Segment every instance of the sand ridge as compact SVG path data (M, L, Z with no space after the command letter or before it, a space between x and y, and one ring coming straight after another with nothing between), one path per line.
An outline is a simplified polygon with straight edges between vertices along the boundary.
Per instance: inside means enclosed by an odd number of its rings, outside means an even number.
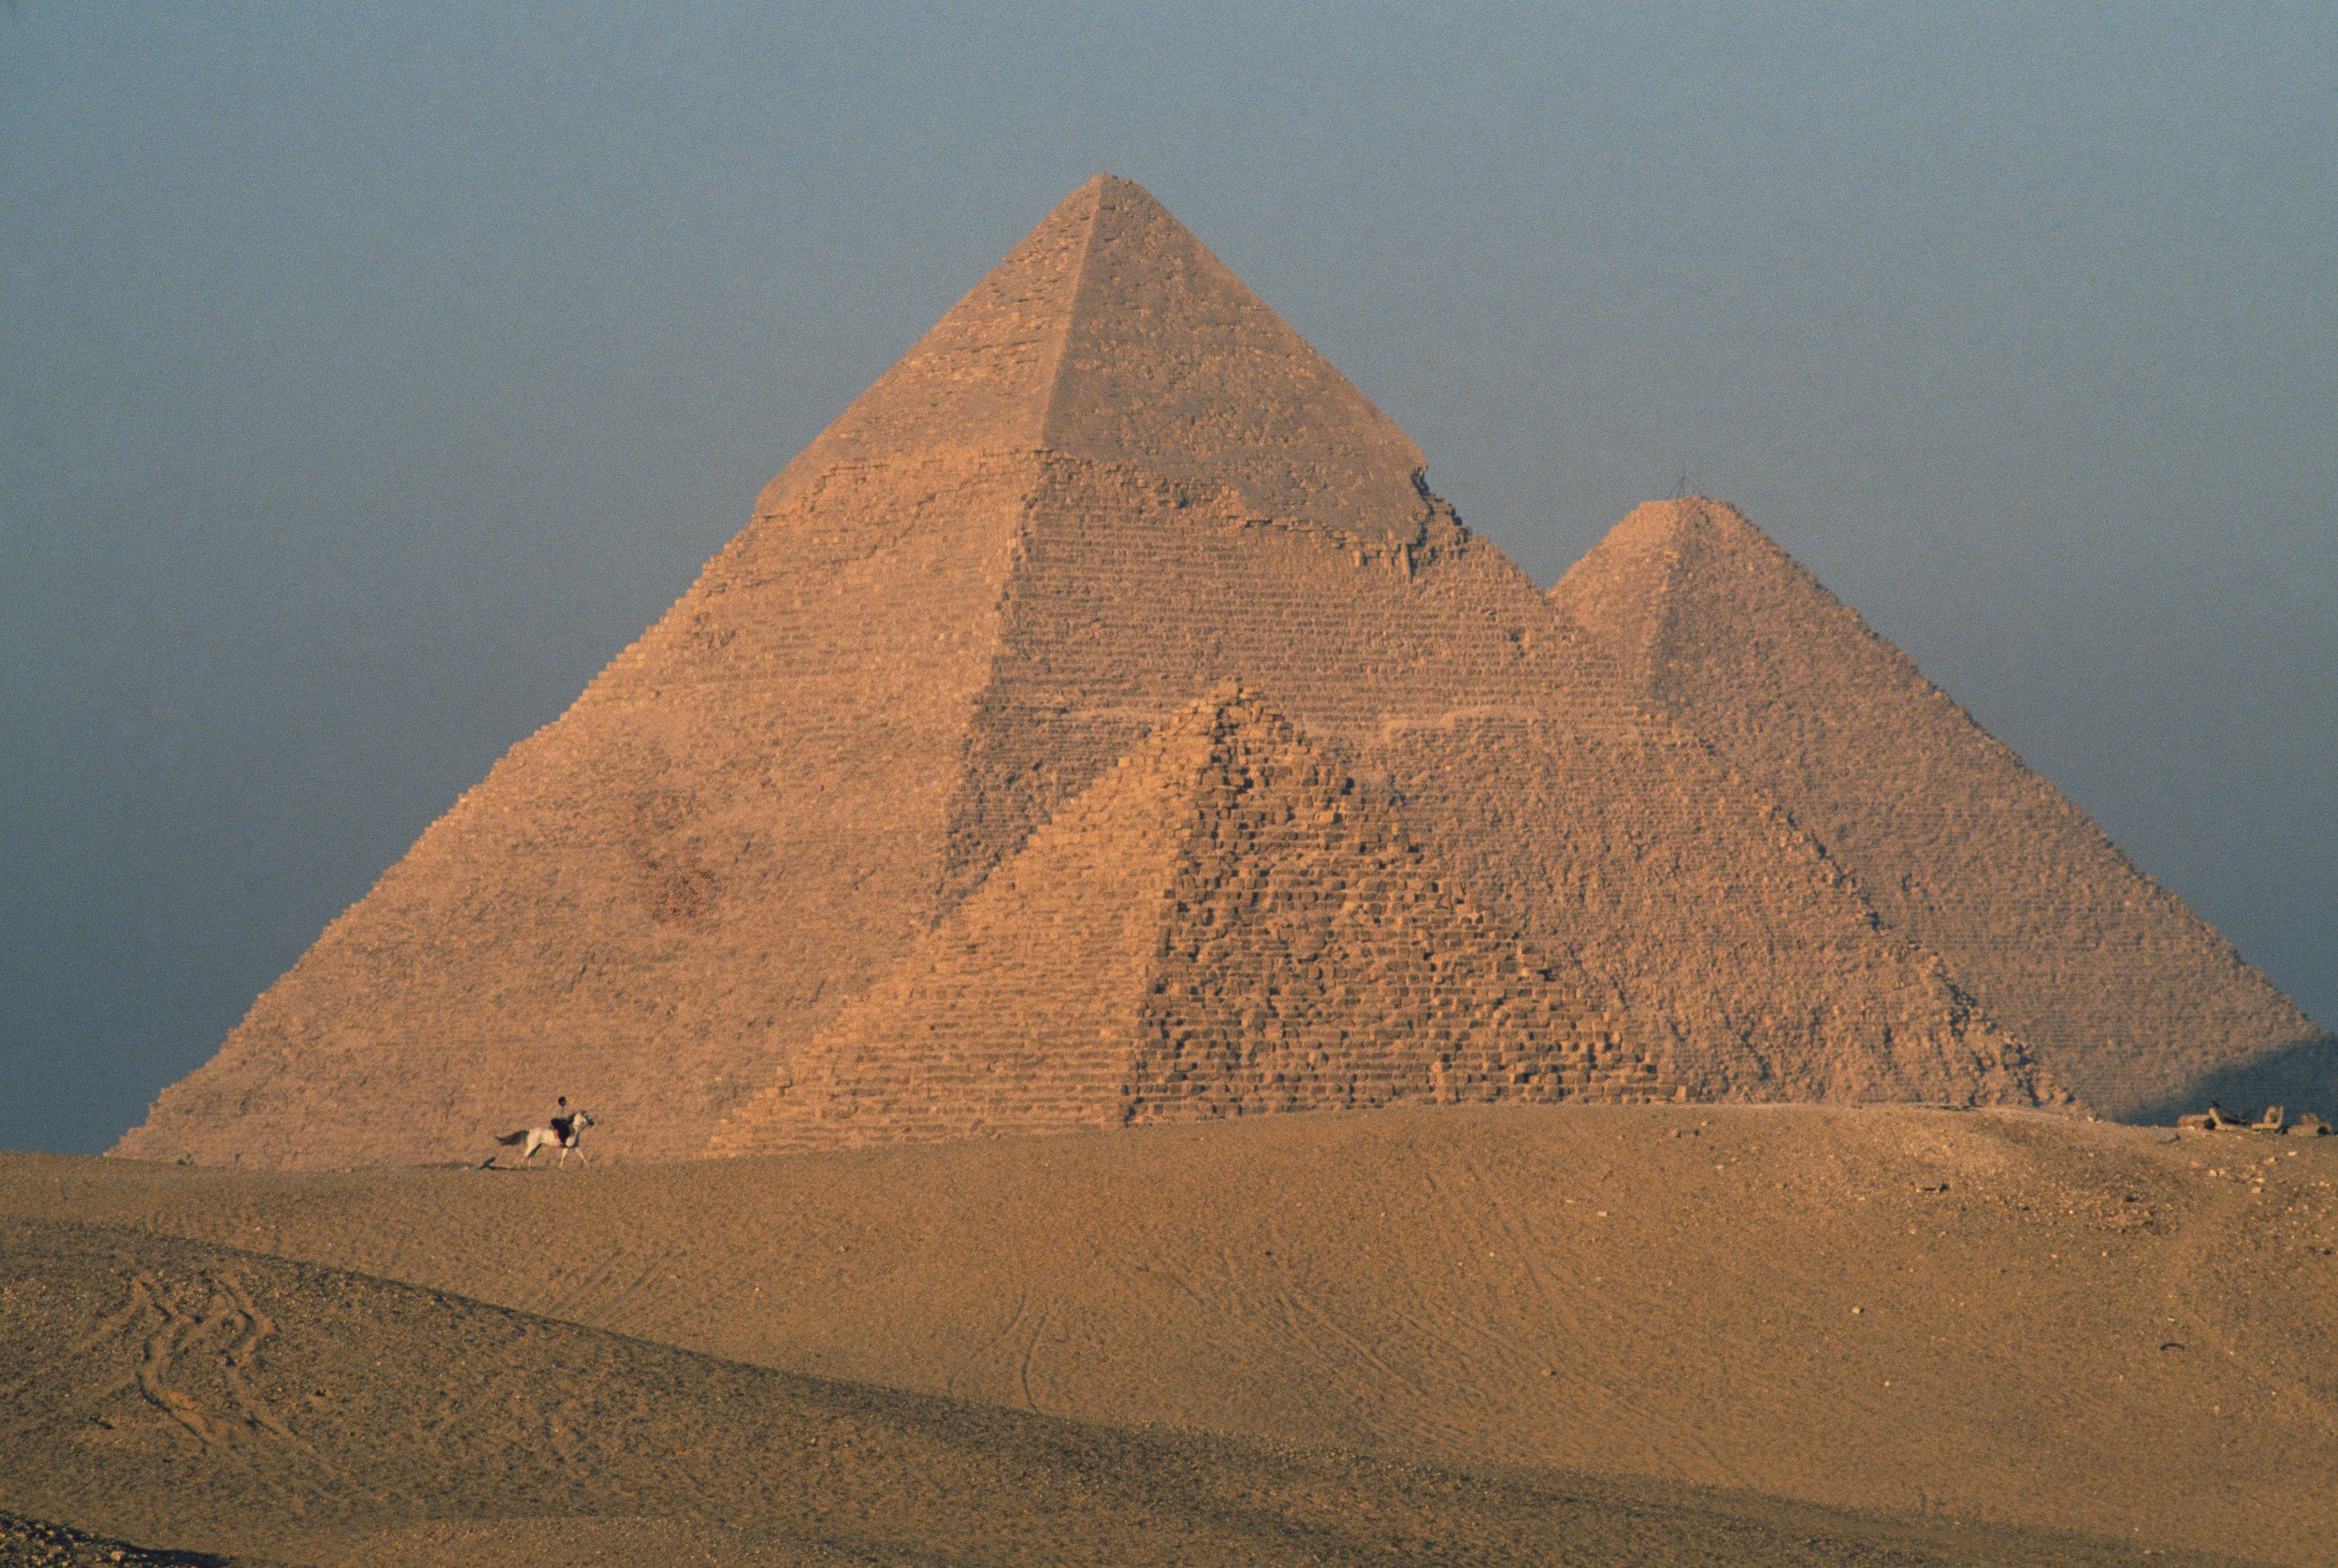
M741 1360L1063 1417L1379 1453L1430 1463L1696 1483L1826 1504L2294 1563L2338 1562L2338 1141L2227 1135L2162 1144L2147 1131L2015 1113L1785 1107L1462 1107L1303 1116L541 1175L447 1171L264 1176L102 1162L10 1158L0 1174L0 1211L147 1228L350 1268Z
M27 1545L85 1543L92 1532L170 1547L135 1560L186 1562L182 1550L293 1563L601 1562L1351 1564L1402 1561L1484 1563L1731 1561L1915 1566L2015 1548L2042 1562L2123 1561L2080 1542L1907 1527L1768 1500L1555 1477L1474 1477L1347 1456L1165 1433L1141 1434L787 1374L332 1269L122 1230L15 1217L0 1221L0 1355L12 1398L0 1456L0 1499L17 1518L67 1518L76 1529L19 1531Z

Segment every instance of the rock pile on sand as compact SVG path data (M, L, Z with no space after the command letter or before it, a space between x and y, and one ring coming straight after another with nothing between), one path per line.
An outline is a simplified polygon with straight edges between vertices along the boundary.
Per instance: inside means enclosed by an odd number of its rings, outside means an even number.
M119 1153L260 1165L463 1159L563 1092L593 1105L617 1159L1412 1100L1665 1097L2076 1104L2124 1115L2171 1114L2272 1074L2287 1103L2331 1111L2331 1043L2208 928L1735 512L1701 500L1642 510L1548 596L1426 488L1419 449L1138 186L1102 176L1074 194L762 492L750 525L558 720L513 748L255 1006L211 1062L166 1092Z

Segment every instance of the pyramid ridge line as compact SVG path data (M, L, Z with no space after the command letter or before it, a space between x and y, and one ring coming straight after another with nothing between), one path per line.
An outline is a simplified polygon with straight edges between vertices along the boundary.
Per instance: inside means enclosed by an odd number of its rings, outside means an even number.
M1913 659L1837 594L1807 565L1732 501L1700 494L1642 501L1615 525L1548 590L1551 600L1572 619L1583 620L1579 605L1611 603L1613 587L1605 595L1586 589L1575 571L1607 551L1635 551L1660 557L1651 610L1638 634L1638 658L1645 667L1634 676L1661 709L1667 702L1654 682L1681 627L1681 597L1696 562L1693 551L1752 550L1767 567L1831 611L1840 611L1923 686L1952 704L1979 728L1978 720L1921 671ZM1609 640L1609 634L1595 634L1595 640Z
M716 1129L706 1149L716 1155L916 1138L996 1135L1413 1100L1679 1097L1671 1049L1631 1051L1524 930L1467 891L1394 796L1358 790L1348 762L1237 678L1184 705L1061 809L984 885ZM1001 942L1001 907L1057 908L1063 876L1126 867L1120 911L1076 922L1067 941L1113 926L1127 945L1061 971L1055 945L1011 942L972 969L968 957ZM1391 1036L1378 1013L1341 1019L1355 986L1416 985L1449 985L1436 1034ZM1035 993L1053 1013L1003 1043L992 1006L967 1006L994 972L1016 988L1055 968L1055 988ZM1262 948L1248 916L1264 895L1265 919L1298 920L1311 941L1287 976L1248 969ZM1253 1044L1229 1043L1248 985L1294 985L1295 1012L1268 1003L1269 1031ZM1288 878L1325 865L1339 877L1323 896L1289 902ZM1414 959L1415 939L1387 934L1427 930L1446 938ZM1503 1003L1483 1014L1467 1012L1493 986ZM1086 982L1108 971L1108 989L1090 993ZM989 1076L977 1066L1004 1048Z
M1702 754L1733 786L1751 811L1810 856L1831 888L1862 917L1873 938L1901 965L1936 981L1950 1018L1957 1027L1956 1040L1979 1061L2010 1072L2031 1107L2067 1110L2078 1102L2066 1085L2042 1063L2035 1043L1960 982L1941 955L1887 918L1856 869L1837 853L1813 825L1805 821L1776 787L1661 704L1650 715L1681 745ZM1994 1058L1983 1054L1978 1043L1992 1037L2000 1043Z
M1848 630L1876 651L1921 694L1941 703L2010 759L2020 771L2060 795L2059 789L2008 742L1987 728L1961 701L1925 673L1914 656L1874 626L1858 610L1826 585L1814 570L1733 504L1697 496L1690 527L1704 525L1706 539L1718 539L1723 547L1748 546L1766 556L1797 590L1813 597L1825 611L1840 617ZM1677 528L1667 536L1676 548L1659 589L1663 603L1653 636L1673 632L1680 626L1681 596L1691 562L1682 545L1690 536ZM1651 654L1657 655L1670 643L1651 641ZM1638 511L1678 503L1645 503ZM2125 853L2104 833L2104 840L2126 859ZM2153 880L2130 860L2129 866L2146 880ZM2084 815L2083 810L2064 797L2067 806Z
M1046 383L1038 421L1038 450L1045 452L1055 450L1051 439L1066 383L1065 367L1070 345L1079 319L1082 301L1089 288L1090 270L1106 194L1126 182L1101 172L1067 199L1065 205L1093 191L1079 244L1079 253L1074 265L1067 303L1055 337L1052 361L1046 373Z
M1733 502L1709 496L1696 495L1643 502L1610 530L1609 537L1629 536L1635 525L1681 554L1681 562L1690 547L1751 548L1797 573L1834 598L1804 563ZM1667 575L1667 590L1676 577Z

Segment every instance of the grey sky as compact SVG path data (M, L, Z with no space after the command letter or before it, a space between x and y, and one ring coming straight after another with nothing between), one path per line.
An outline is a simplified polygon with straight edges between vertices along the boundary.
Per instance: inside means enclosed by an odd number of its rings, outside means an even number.
M1902 7L131 7L15 0L0 35L0 1145L96 1149L207 1054L261 989L512 741L552 716L743 522L752 493L1059 198L1100 168L1142 180L1419 440L1437 490L1547 583L1638 500L1690 485L1737 501L2329 1024L2338 1005L2338 9L2323 5Z

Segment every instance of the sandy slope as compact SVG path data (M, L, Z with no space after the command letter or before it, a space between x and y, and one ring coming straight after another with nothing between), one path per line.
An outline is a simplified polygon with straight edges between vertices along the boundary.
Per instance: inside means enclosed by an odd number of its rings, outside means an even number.
M2288 1562L2338 1562L2338 1142L2228 1137L2168 1145L2143 1131L2005 1114L1797 1108L1447 1110L1277 1117L1210 1126L563 1174L436 1171L277 1177L18 1157L0 1164L0 1210L137 1226L345 1266L743 1360L1073 1417L1348 1447L1465 1467L1541 1467L1703 1483L1853 1507L1983 1520Z
M791 1375L497 1308L388 1281L137 1232L13 1218L0 1223L0 1365L9 1367L0 1490L8 1506L130 1537L302 1562L900 1562L1265 1563L1733 1561L1884 1564L2022 1557L2072 1563L2112 1561L2096 1550L1984 1532L1956 1536L1828 1517L1816 1508L1643 1488L1456 1477L1423 1469L1189 1436L1142 1435Z

